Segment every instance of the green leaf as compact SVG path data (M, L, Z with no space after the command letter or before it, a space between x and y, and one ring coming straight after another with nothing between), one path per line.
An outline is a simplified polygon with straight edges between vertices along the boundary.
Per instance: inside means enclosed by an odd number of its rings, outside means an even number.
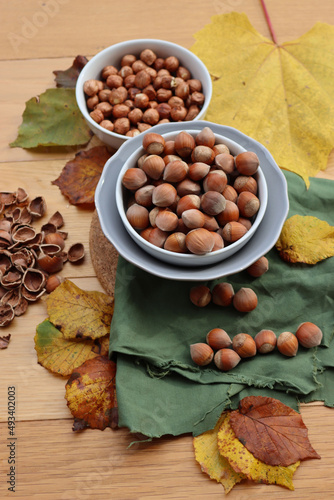
M40 146L70 146L81 145L87 143L91 136L90 130L81 114L76 102L75 93L75 89L60 88L55 89L48 89L42 94L27 101L22 123L19 128L18 136L16 140L10 144L10 147L32 148Z

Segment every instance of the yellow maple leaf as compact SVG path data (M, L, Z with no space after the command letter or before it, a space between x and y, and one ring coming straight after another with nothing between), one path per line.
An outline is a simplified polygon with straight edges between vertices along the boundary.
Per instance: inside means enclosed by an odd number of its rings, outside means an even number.
M309 264L315 264L320 261L334 255L334 227L329 225L326 221L323 221L313 216L308 216L294 215L285 221L279 238L276 243L276 247L279 252L283 260L294 263L299 262Z
M262 143L271 153L280 167L299 174L309 186L309 177L326 168L327 160L334 143L334 122L332 118L334 111L334 53L332 49L334 44L334 27L324 23L318 23L308 32L296 40L278 45L260 34L253 27L245 14L232 13L213 16L211 22L195 35L196 41L191 49L206 65L213 78L213 97L205 118L210 121L234 127Z
M56 328L49 320L45 320L37 326L35 337L35 349L37 353L38 361L42 366L48 369L52 372L63 376L67 376L71 374L73 370L81 365L87 360L102 355L108 355L109 339L109 334L96 340L86 339L81 341L73 340L68 340L64 337L63 333Z
M292 479L294 473L300 464L299 461L286 467L280 466L274 466L268 465L255 458L242 444L236 437L229 423L230 415L227 415L220 428L218 434L218 448L220 452L229 462L234 469L240 473L245 474L247 478L257 482L269 484L277 484L286 487L291 490L294 490Z
M214 429L205 432L193 439L196 460L200 464L202 471L206 473L211 479L215 480L223 485L226 494L230 492L234 485L246 478L245 475L237 472L233 469L226 458L221 455L218 448L217 436L220 428L225 419L227 414L223 413L218 420L214 428Z
M62 331L64 338L71 339L83 339L87 338L94 339L107 335L109 331L114 308L114 302L113 298L101 292L93 291L94 292L82 290L69 280L65 280L62 284L55 289L46 299L46 303L50 321Z

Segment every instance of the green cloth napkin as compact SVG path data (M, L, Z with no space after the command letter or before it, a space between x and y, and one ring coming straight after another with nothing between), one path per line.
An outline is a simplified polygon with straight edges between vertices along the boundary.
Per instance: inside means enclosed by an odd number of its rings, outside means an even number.
M282 261L274 247L268 254L270 270L259 278L251 278L245 271L207 283L211 287L222 281L229 281L236 291L244 286L253 288L259 299L258 308L246 314L238 312L232 307L222 308L210 303L206 308L198 308L189 301L189 290L195 283L175 281L159 278L137 268L120 257L118 265L115 290L115 309L111 327L110 356L117 358L116 390L119 408L119 425L151 437L158 437L165 434L177 435L188 432L197 435L213 427L222 411L228 408L236 408L240 400L247 395L265 395L276 398L297 410L299 402L320 400L329 406L334 406L334 345L332 341L334 322L334 288L332 284L334 269L334 258L329 258L315 265L291 264ZM324 336L321 346L311 349L300 347L296 358L286 358L277 351L243 360L230 372L222 373L212 364L203 368L197 367L191 360L189 347L191 343L204 342L207 331L218 326L224 329L232 336L242 332L254 335L263 328L273 329L277 334L287 330L295 332L299 324L305 321L314 322L323 330ZM283 172L287 179L290 205L289 217L295 214L316 216L334 226L333 181L312 178L309 191L300 177L290 172Z

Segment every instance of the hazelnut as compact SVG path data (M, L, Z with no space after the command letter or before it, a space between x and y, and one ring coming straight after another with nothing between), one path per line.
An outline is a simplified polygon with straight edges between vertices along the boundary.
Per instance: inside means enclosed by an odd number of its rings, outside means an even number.
M205 95L201 92L196 92L196 91L192 93L191 92L190 99L191 104L200 105L201 105L204 103L205 99Z
M231 349L225 348L218 350L214 356L214 362L218 369L222 371L228 371L234 368L241 361L241 357L238 354L238 353Z
M254 338L258 352L262 353L260 354L265 354L270 352L275 349L277 342L277 338L275 334L272 330L264 329L263 329L257 333Z
M196 91L200 92L202 89L202 85L200 80L196 79L188 79L187 82L189 86L190 90L191 93Z
M269 263L267 258L263 255L261 258L256 261L252 264L246 269L247 273L253 277L259 277L261 276L268 271L269 267Z
M99 109L95 109L90 113L90 117L97 123L99 123L103 121L104 120L104 116L101 110Z
M128 118L127 117L123 117L121 118L117 118L114 123L114 131L119 134L124 135L130 130L130 122Z
M212 149L215 143L215 135L212 130L208 127L204 127L197 135L195 139L196 145L201 145L206 146Z
M175 202L177 196L177 192L175 188L171 184L167 183L163 183L155 187L153 191L152 198L153 204L159 207L167 207L171 205Z
M220 328L215 328L211 330L210 330L206 336L206 341L210 346L212 349L217 350L230 347L232 343L231 339L225 330L224 330Z
M202 255L206 253L211 252L214 245L214 239L211 233L207 230L203 228L197 228L199 229L194 229L187 233L186 238L186 245L189 251L197 255Z
M201 193L201 188L200 184L191 180L191 179L186 178L177 184L177 192L180 197L184 197L184 196L193 194L198 195Z
M118 118L127 117L130 111L130 110L128 106L124 104L116 104L112 109L112 116L113 114L114 118ZM108 104L106 103L100 103L103 104Z
M251 217L257 213L259 209L260 205L260 202L258 198L252 193L248 191L244 191L239 194L237 201L237 205L239 209L240 213L243 217Z
M190 121L194 120L197 115L199 114L200 108L196 105L190 105L188 109L187 116L186 114L185 121Z
M145 185L135 191L135 201L140 205L144 206L148 209L152 204L152 194L154 187L153 185Z
M157 106L159 105L154 100L156 97L156 92L153 86L153 85L150 84L143 89L143 93L144 93L148 96L150 101L155 102L153 103Z
M195 139L189 133L185 131L180 131L175 138L175 143L174 145L176 153L181 157L184 158L190 155L195 146Z
M147 152L150 155L160 155L164 150L165 145L165 141L163 137L159 134L153 133L146 133L143 139L143 147Z
M135 125L142 120L143 112L142 110L138 108L135 108L130 111L129 112L127 116L131 123Z
M209 364L213 359L214 355L214 353L212 349L208 344L202 343L195 343L197 344L192 344L190 347L190 354L192 359L197 365L201 366L205 366Z
M211 231L216 231L219 229L219 225L215 217L211 216L210 216L207 214L203 213L204 217L204 223L203 227L208 230Z
M216 191L206 191L201 198L201 207L204 212L209 215L215 216L222 212L225 208L226 204L226 200L222 194Z
M167 182L171 182L174 183L182 181L186 176L188 172L189 169L187 163L181 160L175 160L173 161L168 163L165 168L163 174L163 180Z
M118 72L118 75L122 77L123 79L123 83L124 85L124 80L127 76L132 75L133 75L133 71L131 67L126 65L122 67L121 68Z
M168 250L169 251L180 253L185 253L187 249L186 247L185 240L185 234L177 231L169 235L166 240L164 244L164 249Z
M208 305L210 303L211 299L211 294L210 290L207 286L203 285L198 285L200 286L195 286L191 288L190 293L190 299L192 303L198 307L204 307Z
M257 351L256 348L256 344L253 338L248 334L244 333L240 333L235 336L232 341L232 347L238 354L242 358L246 358L255 356Z
M251 175L255 174L259 166L259 159L255 152L250 151L246 151L237 155L235 159L235 164L238 171L243 175Z
M220 143L215 145L214 144L213 148L212 148L216 156L223 153L228 154L230 154L229 148L224 144ZM233 159L234 161L234 156Z
M114 129L114 124L109 120L102 120L104 121L100 122L100 126L110 131L113 131Z
M142 118L143 122L147 123L153 126L153 125L157 124L160 118L158 111L155 109L151 108L145 110Z
M123 176L122 181L123 186L131 191L132 191L136 190L140 188L147 182L147 178L146 173L142 170L138 168L134 167L135 168L130 168L125 172Z
M204 214L199 210L197 209L191 209L183 211L182 215L182 219L187 228L192 229L200 228L204 226L205 220Z
M240 193L243 191L249 191L255 195L257 194L258 186L257 187L257 182L253 177L240 175L235 180L233 186L238 193Z
M179 66L176 73L177 77L179 77L186 81L187 80L191 78L191 74L189 70L186 68L182 66Z
M279 336L277 340L277 347L280 352L281 353L286 356L291 357L296 356L298 349L298 340L296 336L292 333L287 331L286 332L282 332Z
M151 82L151 75L144 69L140 71L139 71L136 73L134 83L136 88L143 89L148 86Z
M152 66L156 60L157 59L157 55L150 49L144 49L140 54L140 59L146 64L150 66Z
M155 223L157 227L163 231L165 231L169 232L173 231L177 228L178 224L178 219L177 215L173 212L169 210L165 209L166 210L160 210L155 219Z
M121 60L121 66L131 66L136 60L137 59L135 55L131 54L127 54L123 56Z
M166 58L164 62L164 66L168 71L173 72L177 71L178 68L180 64L178 58L174 56L170 56Z
M228 184L225 188L223 192L224 193L222 193L226 200L229 200L235 203L237 202L238 194L234 188L230 185Z
M123 85L123 79L120 75L114 74L110 74L112 75L109 75L106 81L107 86L111 89L115 88L116 89L121 86Z
M46 282L45 288L47 293L50 293L56 289L64 280L64 278L58 275L57 275L54 274L49 276Z
M222 230L222 236L225 241L229 243L232 243L238 240L245 235L247 231L246 227L242 224L238 222L234 221L233 221L226 223Z
M303 347L307 348L311 348L320 345L323 337L323 333L319 327L313 323L309 322L304 322L299 325L296 332L296 336L299 342Z
M163 248L166 240L169 234L169 233L164 231L157 227L154 227L148 236L148 241L154 245Z
M256 308L258 303L258 299L256 293L250 288L243 287L238 290L235 294L233 298L233 306L240 312L249 312Z
M161 177L165 167L165 164L163 160L159 155L153 154L147 156L144 161L141 168L149 177L155 180L157 180Z
M220 193L222 193L224 190L227 184L227 177L224 171L222 170L214 170L210 172L209 172L203 181L203 188L205 192L210 191L216 191Z
M234 158L231 154L227 153L218 153L220 154L216 154L214 161L215 166L220 169L224 171L227 174L231 174L234 170L235 166L234 162ZM214 154L215 152L215 148L213 148Z
M171 107L168 103L164 102L158 104L157 108L156 108L159 114L161 120L162 119L168 118L170 117Z
M149 97L146 94L142 93L137 93L134 97L134 105L139 108L144 109L148 106L149 101Z
M223 282L215 285L212 291L212 299L214 304L225 307L230 305L232 302L234 295L234 291L233 286L229 283L225 282Z
M221 213L216 216L217 220L221 227L228 223L234 221L238 221L239 217L239 210L236 204L230 200L226 200L226 203L225 208Z
M199 209L200 207L200 196L196 195L189 194L182 197L178 200L177 207L176 211L178 216L181 216L182 214L185 210L194 209Z
M102 82L99 81L94 79L90 79L85 82L83 86L84 93L90 97L94 96L95 95L104 88Z
M209 173L210 167L209 165L202 162L196 162L189 165L189 178L194 181L198 181L204 179L207 174Z
M214 162L215 155L212 149L207 146L204 146L201 145L194 147L191 154L191 158L193 162L201 162L206 163L210 165Z
M212 252L224 248L224 241L223 239L218 232L214 231L210 231L214 239L214 245L212 249ZM203 227L205 227L204 225Z
M170 114L170 118L174 121L183 121L185 118L187 114L187 109L184 107L186 106L175 106L171 108Z
M107 65L109 66L106 66L102 69L101 76L103 80L107 80L107 78L111 75L117 75L118 73L118 71L116 67L111 65Z
M88 109L93 110L99 102L99 96L97 95L95 95L89 98L88 98L86 102Z
M135 74L141 71L146 69L147 68L147 64L143 61L138 59L134 61L131 66Z
M149 224L149 214L148 209L135 203L129 207L126 212L126 216L131 226L138 230L142 230L146 228Z

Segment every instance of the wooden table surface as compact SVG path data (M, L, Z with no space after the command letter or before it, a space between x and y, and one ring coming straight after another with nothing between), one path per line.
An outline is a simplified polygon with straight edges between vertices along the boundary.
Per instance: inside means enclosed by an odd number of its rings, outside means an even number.
M147 444L128 446L133 439L126 429L101 431L88 429L80 433L72 433L72 418L64 399L66 379L53 375L37 363L34 340L36 326L47 317L43 300L28 308L27 313L0 331L0 335L11 333L12 337L8 349L0 351L0 498L48 500L68 500L111 499L115 500L182 499L224 498L223 488L203 474L194 459L191 436L159 439ZM83 241L87 251L84 264L79 266L66 265L61 273L85 290L104 290L95 275L89 252L89 231L92 211L72 207L50 181L56 179L66 162L74 156L75 148L49 148L41 152L8 147L9 142L15 140L26 100L55 85L52 70L68 68L78 53L90 57L108 45L132 38L159 38L169 40L189 48L194 42L193 34L209 23L212 15L234 11L245 12L256 29L265 36L270 36L259 0L168 0L123 1L51 0L37 1L1 0L0 87L1 110L0 115L0 191L8 191L23 187L32 196L44 195L49 215L60 209L65 219L65 230L69 232L69 243ZM309 429L309 438L323 459L304 462L294 475L295 492L283 488L246 482L235 487L229 495L230 500L261 499L269 496L273 499L328 499L334 497L334 410L324 407L320 402L302 406L302 416ZM306 32L318 21L334 24L334 11L331 0L267 0L267 5L279 42L292 40ZM8 491L7 476L9 472L7 438L7 391L9 386L16 386L16 456L17 462L16 493ZM334 179L334 162L332 158L320 176Z

